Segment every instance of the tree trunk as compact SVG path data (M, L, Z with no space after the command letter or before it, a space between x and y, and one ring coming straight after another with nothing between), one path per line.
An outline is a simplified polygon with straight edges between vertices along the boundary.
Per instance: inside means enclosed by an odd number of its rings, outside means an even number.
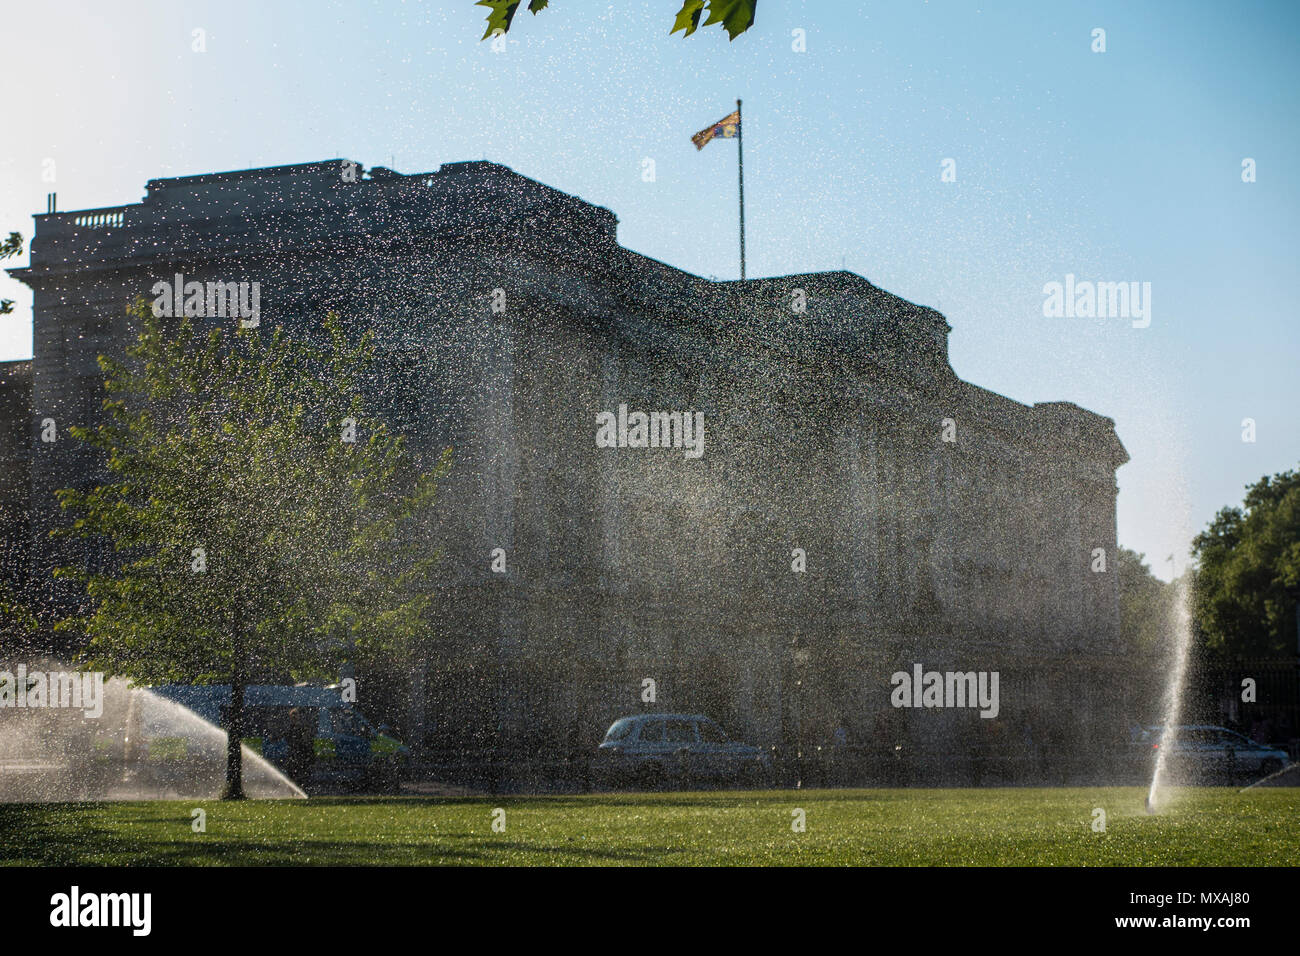
M243 664L243 645L242 636L236 640L236 665L232 676L230 705L227 724L227 759L225 787L221 795L221 800L241 800L245 798L242 782L242 738L244 727L244 703L246 679Z

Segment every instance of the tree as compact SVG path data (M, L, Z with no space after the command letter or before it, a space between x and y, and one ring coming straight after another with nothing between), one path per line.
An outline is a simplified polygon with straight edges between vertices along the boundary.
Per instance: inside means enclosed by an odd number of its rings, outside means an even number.
M0 582L0 648L7 654L11 652L30 652L34 649L42 631L40 622L27 603L16 590L4 582Z
M23 249L23 239L21 233L14 231L9 234L6 240L0 243L0 260L2 260L20 255ZM0 299L0 315L12 313L13 308L13 300L5 299Z
M1207 528L1193 540L1193 554L1200 560L1195 599L1195 615L1206 646L1212 653L1244 657L1259 657L1295 654L1297 638L1297 603L1300 599L1300 472L1290 471L1264 477L1248 488L1242 507L1226 507L1219 512Z
M450 448L431 470L424 470L369 406L378 359L372 334L349 346L337 317L327 317L315 341L293 339L280 328L271 333L223 326L202 334L186 319L169 332L141 300L131 310L143 328L123 363L101 356L106 391L104 424L70 430L101 455L108 479L90 490L63 489L57 493L73 524L54 533L81 545L81 560L55 572L85 585L85 606L57 626L89 637L88 664L142 682L228 683L231 687L225 798L242 798L243 690L260 678L316 679L347 658L392 651L415 633L431 598L429 576L438 555L425 550L437 481L450 467Z
M685 38L697 31L706 6L709 12L702 25L720 24L732 41L754 23L757 0L685 0L675 19L670 34L681 30ZM487 26L483 39L508 32L522 0L477 0L476 5L488 7ZM528 0L527 9L535 15L549 6L549 0Z
M1173 603L1177 598L1175 585L1164 582L1152 574L1143 554L1120 546L1118 553L1117 568L1120 604L1121 634L1124 646L1131 651L1141 653L1159 653L1168 647L1172 623Z

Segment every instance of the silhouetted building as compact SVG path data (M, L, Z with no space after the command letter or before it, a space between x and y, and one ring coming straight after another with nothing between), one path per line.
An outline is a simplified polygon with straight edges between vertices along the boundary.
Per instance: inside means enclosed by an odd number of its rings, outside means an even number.
M711 282L619 246L614 214L489 162L453 163L412 176L336 161L149 181L141 204L38 216L30 267L10 270L35 292L31 422L53 417L61 430L99 415L98 352L120 353L130 334L123 306L161 281L260 282L260 322L298 326L332 310L381 334L391 378L379 385L394 423L425 453L454 446L457 464L442 496L445 594L411 673L412 711L398 715L406 733L446 760L559 756L575 739L592 746L613 717L649 708L706 711L743 739L787 746L824 741L842 724L851 740L869 740L882 723L920 747L984 732L974 712L891 709L890 674L903 669L1002 671L1002 717L1102 740L1117 715L1100 665L1120 656L1116 575L1095 562L1115 560L1115 469L1128 459L1110 420L1063 401L1027 406L958 379L947 359L947 320L845 271ZM30 479L34 575L48 575L54 488L86 479L90 464L72 442L35 443ZM702 412L704 451L636 446L638 412ZM615 447L597 447L599 415L613 415ZM656 430L696 421L655 417Z

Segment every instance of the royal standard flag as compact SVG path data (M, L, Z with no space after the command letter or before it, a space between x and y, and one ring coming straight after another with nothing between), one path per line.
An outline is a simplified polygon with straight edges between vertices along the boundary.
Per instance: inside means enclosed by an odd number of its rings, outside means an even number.
M740 131L740 114L738 109L716 123L697 133L692 136L692 141L699 151L710 141L715 138L737 138Z

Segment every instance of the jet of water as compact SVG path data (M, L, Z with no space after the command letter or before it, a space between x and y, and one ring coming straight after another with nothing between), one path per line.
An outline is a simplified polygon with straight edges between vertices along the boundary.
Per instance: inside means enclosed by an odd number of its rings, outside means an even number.
M1161 790L1168 772L1170 755L1177 741L1178 725L1181 719L1185 677L1190 652L1192 629L1189 589L1185 578L1176 583L1177 590L1172 610L1173 661L1162 704L1162 733L1159 740L1156 761L1146 801L1146 808L1149 813L1157 812L1162 797Z
M92 717L79 710L46 706L0 709L0 802L29 802L175 799L210 799L218 796L224 783L226 732L178 703L117 678L104 682L102 714ZM245 746L243 750L244 785L247 796L259 798L301 798L307 795L271 763ZM27 664L28 673L66 672L70 669L50 660ZM4 665L0 669L15 672L15 666Z

